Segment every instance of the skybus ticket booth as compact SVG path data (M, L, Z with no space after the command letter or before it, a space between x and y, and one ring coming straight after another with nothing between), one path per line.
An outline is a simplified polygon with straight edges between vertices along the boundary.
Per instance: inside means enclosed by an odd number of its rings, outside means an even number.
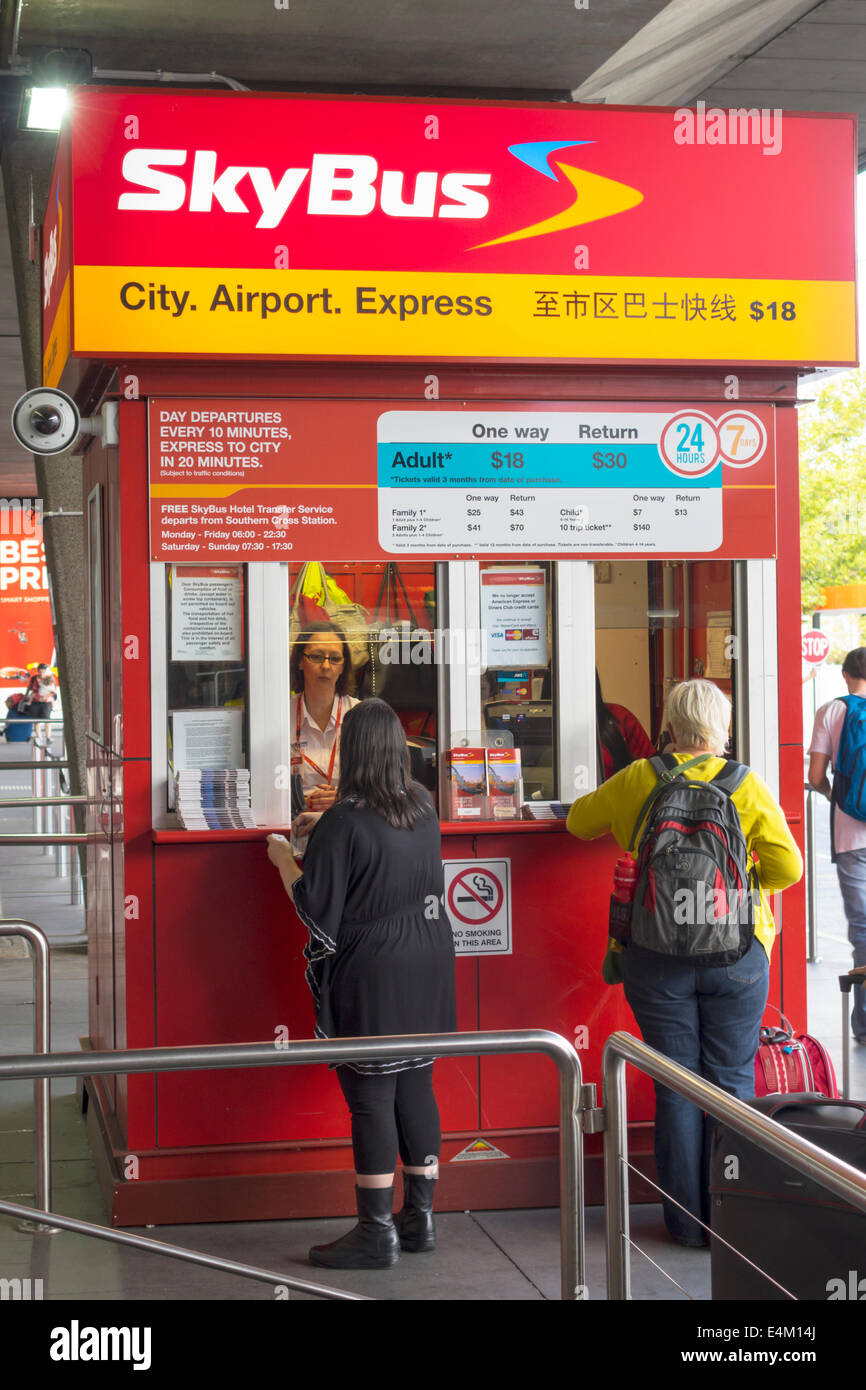
M404 722L416 771L437 800L455 945L460 1029L548 1028L576 1042L587 1081L599 1083L602 1044L615 1028L636 1029L621 992L600 980L615 844L573 842L556 812L601 776L595 673L608 703L627 708L654 742L670 684L698 673L718 682L733 698L732 752L768 780L802 843L796 393L798 367L853 360L853 125L847 118L789 117L778 154L674 143L671 112L83 90L60 144L45 243L59 228L46 291L46 379L75 393L83 408L117 400L117 442L94 440L84 460L90 644L88 917L91 1001L88 1048L167 1046L311 1037L314 1017L302 970L306 935L266 855L265 836L290 824L289 642L304 562L321 562L347 600L367 612L376 662L358 668L359 694L382 693ZM323 1066L88 1080L90 1138L116 1224L281 1218L349 1211L353 1194L347 1112L333 1076ZM436 1063L443 1126L442 1207L557 1204L556 1074L542 1058L493 1056ZM249 773L255 829L182 829L173 806L173 773L216 766ZM804 901L801 885L786 892L772 969L770 1002L805 1023ZM744 240L719 197L702 240L670 219L673 183L712 194L718 177L733 170L762 213ZM794 240L787 160L839 228L836 238ZM629 1104L634 1160L651 1173L652 1089L632 1073ZM602 1200L600 1136L586 1138L588 1199ZM293 171L272 129L292 129ZM264 270L263 229L270 260L291 242L285 266ZM205 101L210 154L194 149ZM592 212L575 231L574 190ZM307 180L307 198L276 206Z

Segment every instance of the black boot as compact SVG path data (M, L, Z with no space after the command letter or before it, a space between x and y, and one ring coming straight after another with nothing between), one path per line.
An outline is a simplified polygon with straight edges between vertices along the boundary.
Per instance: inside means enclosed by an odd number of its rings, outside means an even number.
M435 1225L433 1215L433 1196L436 1179L404 1172L404 1205L402 1211L395 1216L394 1221L397 1229L402 1250L409 1252L432 1252L435 1248Z
M316 1266L334 1269L383 1269L392 1267L399 1260L400 1244L392 1216L393 1184L386 1188L356 1187L356 1199L359 1218L358 1224L346 1235L331 1244L312 1247L309 1252L309 1261Z

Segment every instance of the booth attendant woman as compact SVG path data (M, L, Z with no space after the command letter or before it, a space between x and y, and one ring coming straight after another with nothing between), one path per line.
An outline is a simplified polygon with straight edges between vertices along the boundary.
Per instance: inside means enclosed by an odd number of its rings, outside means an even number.
M307 809L314 812L322 812L334 804L339 780L339 745L343 719L348 710L359 702L347 692L352 675L349 650L343 632L330 622L318 620L306 625L293 645L291 657L291 683L293 691L290 706L290 734L293 756L293 769L299 770Z

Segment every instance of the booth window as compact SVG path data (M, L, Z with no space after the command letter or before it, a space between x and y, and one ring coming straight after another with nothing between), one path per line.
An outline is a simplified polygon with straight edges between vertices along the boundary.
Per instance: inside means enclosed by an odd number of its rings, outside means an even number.
M437 799L436 746L437 724L437 590L435 565L432 561L406 562L289 565L290 641L293 646L309 622L326 620L343 630L350 652L352 666L345 692L360 699L379 697L395 710L406 733L413 776Z
M649 756L661 739L665 698L672 686L698 676L714 681L732 700L734 644L732 640L733 568L728 561L607 561L595 563L596 672L598 679L598 745L599 781L638 757ZM731 733L735 747L736 724Z
M246 565L166 565L166 605L168 744L168 809L174 807L174 775L184 769L238 769L247 767L248 662L247 658Z
M556 711L554 681L553 567L552 563L510 562L505 564L485 563L480 564L481 699L484 743L487 749L487 819L519 817L521 800L553 801L558 797L557 759L555 753ZM517 786L512 797L507 797L509 760L506 751L496 752L497 734L505 736L504 747L512 746L519 756L510 762L522 780L522 798Z

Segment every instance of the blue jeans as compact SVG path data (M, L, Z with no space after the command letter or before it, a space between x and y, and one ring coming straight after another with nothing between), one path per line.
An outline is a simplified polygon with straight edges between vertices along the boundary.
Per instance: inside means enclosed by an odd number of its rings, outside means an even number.
M740 1099L754 1098L754 1062L759 1040L760 1024L768 996L769 960L757 937L738 963L725 967L698 967L629 946L622 954L625 994L646 1044ZM703 1230L686 1212L709 1224L708 1168L710 1139L715 1121L677 1094L656 1082L655 1153L659 1184L674 1200L662 1199L665 1222L671 1236L686 1243L702 1243Z
M836 866L848 927L848 937L853 949L853 966L866 965L866 848L837 854ZM853 1008L851 1018L852 1031L861 1041L866 1041L866 984L853 988Z

